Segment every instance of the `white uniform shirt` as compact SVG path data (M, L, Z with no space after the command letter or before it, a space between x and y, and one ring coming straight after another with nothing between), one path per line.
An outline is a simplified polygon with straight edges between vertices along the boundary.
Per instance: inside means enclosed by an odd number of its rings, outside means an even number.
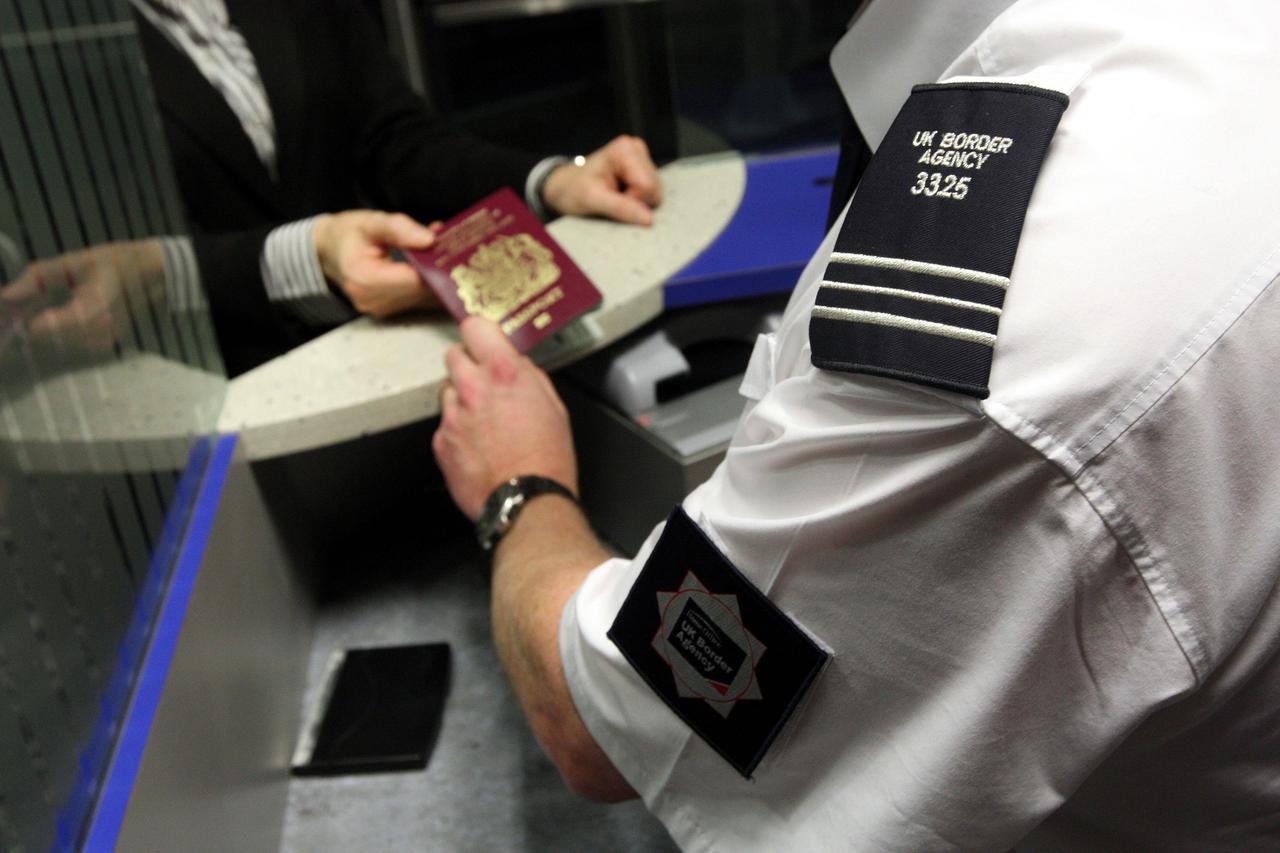
M808 317L839 223L803 274L778 333L759 340L742 390L748 404L724 464L683 506L744 575L834 654L749 780L742 777L659 700L605 635L660 532L632 560L613 560L595 569L565 611L559 640L574 701L592 735L683 847L692 850L1172 849L1241 851L1280 848L1280 301L1274 280L1280 271L1280 117L1272 91L1280 76L1280 6L1265 0L1195 3L1022 0L996 19L942 74L1075 86L1034 190L1006 297L985 401L884 378L818 370L810 364Z

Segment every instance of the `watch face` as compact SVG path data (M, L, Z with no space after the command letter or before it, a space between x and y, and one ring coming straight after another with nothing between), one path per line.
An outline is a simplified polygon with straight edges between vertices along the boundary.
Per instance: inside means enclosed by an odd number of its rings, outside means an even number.
M511 525L510 511L515 504L519 503L523 496L522 491L516 482L509 481L496 488L486 501L477 520L477 537L482 547L486 550L491 549Z
M540 495L551 493L561 494L576 503L576 497L563 485L544 477L532 475L515 478L497 487L486 501L476 522L477 537L484 550L491 550L513 524L523 505L529 500Z

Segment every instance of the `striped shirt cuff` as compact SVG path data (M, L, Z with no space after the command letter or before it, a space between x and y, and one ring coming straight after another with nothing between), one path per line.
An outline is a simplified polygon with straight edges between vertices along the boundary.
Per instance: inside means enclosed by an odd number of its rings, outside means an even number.
M554 218L557 214L548 208L542 196L542 189L546 180L554 169L562 165L572 162L568 157L560 156L552 156L539 161L530 171L525 184L525 200L528 207L544 222Z
M356 312L331 292L322 271L315 251L314 234L317 216L276 227L270 232L264 244L260 261L261 274L269 301L309 325L333 325L345 322L357 316Z
M157 241L161 249L164 267L164 279L167 297L172 311L179 313L188 313L208 310L208 304L202 286L200 274L191 240L185 237L158 237Z

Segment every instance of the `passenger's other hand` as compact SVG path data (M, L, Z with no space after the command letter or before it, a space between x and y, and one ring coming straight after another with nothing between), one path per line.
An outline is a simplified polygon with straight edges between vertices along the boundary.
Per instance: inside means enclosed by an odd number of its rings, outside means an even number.
M448 377L441 389L441 421L431 444L453 500L467 517L474 521L490 493L500 484L519 475L540 475L556 480L577 494L577 471L568 415L548 376L512 346L497 324L478 315L464 319L460 325L463 343L450 348L446 354Z
M367 210L354 210L319 216L315 229L315 244L322 271L327 278L339 286L359 312L380 319L410 311L440 307L439 301L410 264L394 260L388 253L394 248L427 249L435 240L435 231L404 214Z
M662 189L659 175L645 142L636 136L619 136L585 158L583 165L567 164L559 166L550 175L543 186L543 198L548 205L559 213L575 215L598 215L629 224L648 225L652 222L652 209L662 202Z

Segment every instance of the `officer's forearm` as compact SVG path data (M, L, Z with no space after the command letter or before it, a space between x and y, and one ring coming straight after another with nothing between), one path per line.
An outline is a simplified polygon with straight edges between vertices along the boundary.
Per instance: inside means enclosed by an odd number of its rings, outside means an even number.
M495 646L533 731L574 791L596 801L617 801L637 796L587 731L575 707L567 685L559 651L559 624L565 605L590 571L609 557L596 540L580 510L571 502L554 494L535 499L524 508L512 530L501 540L494 556L492 617Z

